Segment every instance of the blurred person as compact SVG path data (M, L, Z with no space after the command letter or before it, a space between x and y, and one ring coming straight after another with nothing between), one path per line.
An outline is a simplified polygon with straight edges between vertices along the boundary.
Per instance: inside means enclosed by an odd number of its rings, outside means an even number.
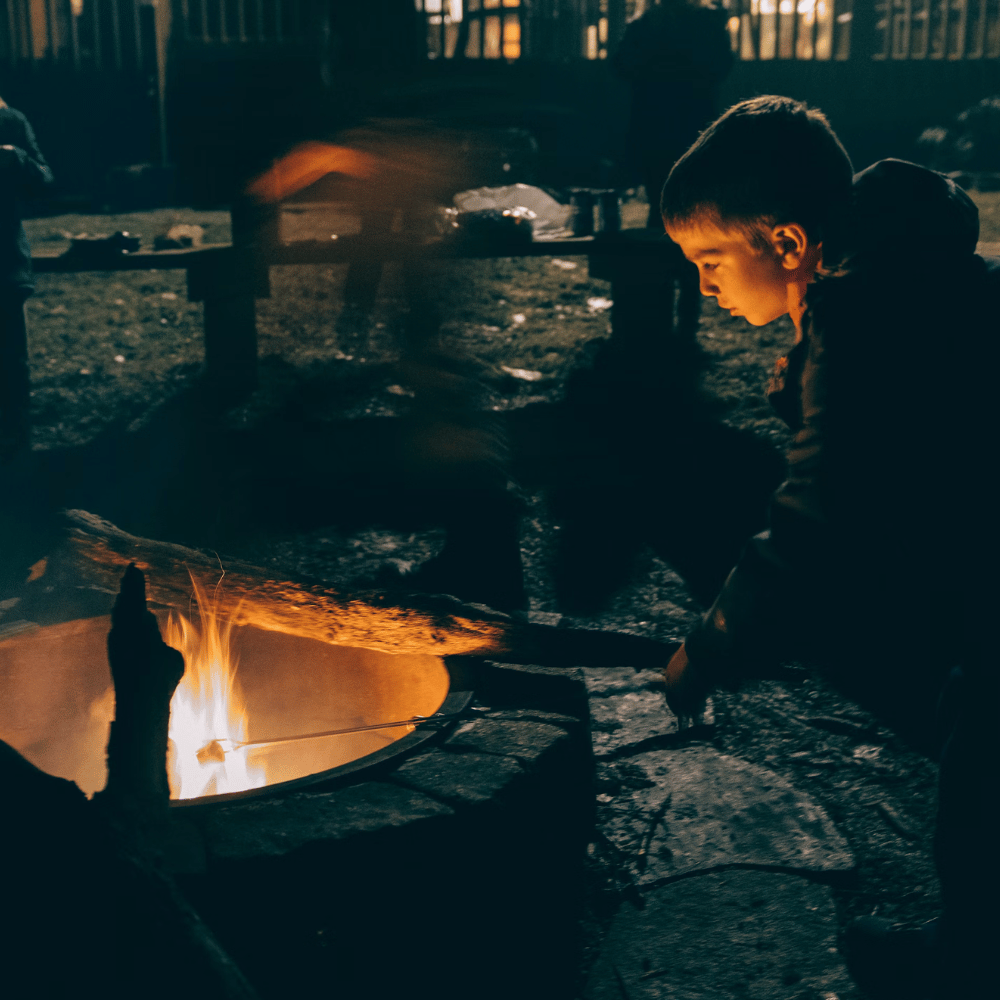
M22 113L9 107L0 97L0 459L28 448L30 436L30 376L28 362L25 302L34 289L30 247L22 224L24 199L38 196L52 180L52 174L38 145L32 127Z
M394 245L402 273L403 301L398 324L398 378L414 393L408 414L402 419L399 462L404 485L447 531L443 551L412 571L388 560L375 582L380 586L447 594L507 611L525 607L519 533L522 502L509 478L506 443L496 414L486 405L485 366L442 332L442 300L451 279L447 260L428 252L425 244L442 207L477 168L469 163L468 134L415 121L373 122L341 133L336 141L300 143L248 186L248 194L261 203L275 203L310 186L319 198L348 202L363 222L347 277L339 338L356 337L354 350L368 346L355 326L373 307L388 245Z
M700 271L701 292L758 327L788 314L796 326L796 346L777 364L769 396L793 433L786 478L769 505L770 530L751 538L716 601L665 668L667 702L678 715L694 715L714 686L761 674L785 660L817 661L852 696L872 708L915 745L942 756L935 853L944 904L943 916L915 930L865 917L851 925L846 942L850 970L872 997L945 1000L991 994L1000 867L992 847L999 817L992 720L1000 691L993 626L998 546L991 461L995 438L996 299L1000 289L1000 261L977 256L978 211L964 191L943 175L900 160L883 160L854 176L846 153L822 114L788 97L759 97L734 106L708 128L672 170L660 201L666 229Z
M627 140L628 157L639 173L649 201L647 228L662 231L659 209L660 194L672 166L718 113L718 88L735 61L726 24L728 13L715 5L701 5L695 0L664 0L629 23L612 61L614 71L631 86L631 104ZM678 253L674 263L677 287L677 336L693 342L699 323L701 302L696 271Z

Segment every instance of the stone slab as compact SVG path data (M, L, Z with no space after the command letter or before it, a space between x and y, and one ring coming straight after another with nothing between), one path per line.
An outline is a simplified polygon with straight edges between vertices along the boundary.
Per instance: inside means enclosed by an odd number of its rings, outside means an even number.
M595 757L600 760L617 756L653 738L680 734L681 727L677 718L666 705L662 673L656 670L634 670L627 668L584 668L583 672L589 699L592 744ZM711 725L715 722L710 698L704 712L694 722L700 725Z
M603 835L618 849L624 865L640 887L691 872L731 864L749 864L819 873L846 872L855 866L849 846L819 805L772 771L720 753L707 745L647 752L602 766L599 774L597 824Z
M565 728L547 723L509 718L479 718L462 723L444 742L444 746L455 750L515 757L526 765L534 764L543 754L571 738Z
M426 754L407 760L392 775L393 780L407 787L453 804L477 805L488 801L524 775L524 769L511 757L477 753L450 753L439 749Z
M204 822L205 844L210 861L240 861L283 856L308 846L338 841L373 832L453 815L451 808L417 791L382 782L368 782L332 792L320 794L301 794L278 798L261 798L229 806L214 807Z
M666 885L644 895L641 910L627 900L613 920L584 990L584 1000L730 1000L741 998L748 1000L862 1000L837 950L835 910L830 888L792 875L763 872L735 871L701 876Z
M585 710L587 694L580 669L484 661L478 671L476 686L477 695L486 705L514 705L582 715Z

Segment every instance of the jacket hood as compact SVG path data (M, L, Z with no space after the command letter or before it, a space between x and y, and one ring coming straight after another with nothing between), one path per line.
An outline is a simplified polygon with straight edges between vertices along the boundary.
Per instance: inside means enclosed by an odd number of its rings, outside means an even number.
M884 159L854 175L850 209L824 242L824 261L827 266L839 264L849 267L852 259L877 254L886 260L912 263L925 258L974 254L979 234L978 209L963 189L942 174L912 163L896 159Z

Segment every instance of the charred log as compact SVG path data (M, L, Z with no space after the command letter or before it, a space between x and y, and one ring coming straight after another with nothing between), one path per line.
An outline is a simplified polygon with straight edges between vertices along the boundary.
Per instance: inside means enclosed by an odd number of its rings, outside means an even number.
M129 564L122 578L119 594L112 611L112 627L108 637L108 654L115 691L116 707L107 749L108 779L106 788L97 795L101 805L142 825L161 823L167 819L170 793L167 775L166 758L171 698L184 672L184 660L180 653L163 642L155 616L146 609L146 580L135 564Z
M191 998L195 1000L254 1000L257 994L171 880L129 847L103 813L72 782L45 774L0 741L0 792L4 800L4 818L0 826L0 854L3 858L4 901L0 911L0 943L4 996L54 998L95 994L110 1000Z

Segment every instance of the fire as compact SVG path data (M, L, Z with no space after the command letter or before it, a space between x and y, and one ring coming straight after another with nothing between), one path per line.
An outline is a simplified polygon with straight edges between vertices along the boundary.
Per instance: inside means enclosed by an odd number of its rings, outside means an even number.
M185 674L172 699L170 708L168 773L172 798L182 799L239 791L263 786L267 783L264 767L251 766L247 758L251 748L237 746L247 739L247 712L235 675L237 658L232 646L232 622L220 620L211 601L196 582L195 591L201 625L200 629L182 615L172 613L164 629L165 643L181 651L185 661Z

